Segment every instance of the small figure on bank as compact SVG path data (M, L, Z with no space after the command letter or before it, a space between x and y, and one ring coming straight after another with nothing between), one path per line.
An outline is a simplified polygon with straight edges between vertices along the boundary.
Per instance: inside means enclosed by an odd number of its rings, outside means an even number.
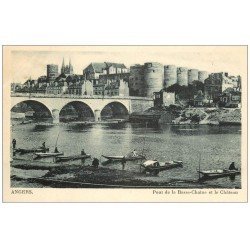
M126 161L125 157L123 157L121 163L122 161L122 170L126 169L125 168Z
M58 148L56 146L55 149L54 153L59 153Z
M236 163L232 162L229 167L229 170L237 170L237 167L236 169L235 164Z
M100 167L99 166L99 160L96 158L94 158L92 162L92 166L96 168Z
M16 147L16 139L13 139L12 141L13 149L17 148Z
M45 149L46 147L45 142L42 143L42 148Z
M86 154L83 148L81 151L81 155L86 155Z

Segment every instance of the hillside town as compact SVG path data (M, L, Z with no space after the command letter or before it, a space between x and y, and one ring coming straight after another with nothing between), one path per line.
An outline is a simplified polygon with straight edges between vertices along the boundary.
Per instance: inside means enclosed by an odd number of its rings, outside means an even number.
M156 107L167 106L173 104L177 104L192 107L230 107L235 108L240 107L241 101L241 76L231 76L226 72L210 73L196 69L190 69L183 67L177 67L173 65L164 65L154 62L148 62L143 65L132 65L129 69L123 63L103 62L93 62L83 69L82 74L76 74L70 59L67 65L63 59L60 71L58 65L52 64L47 64L47 74L34 79L28 79L23 83L11 83L11 89L12 93L36 93L57 95L102 96L131 96L150 97L154 98Z

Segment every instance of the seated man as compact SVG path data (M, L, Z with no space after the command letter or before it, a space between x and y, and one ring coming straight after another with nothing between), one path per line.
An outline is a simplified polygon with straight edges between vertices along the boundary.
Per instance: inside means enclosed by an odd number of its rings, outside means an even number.
M98 168L99 164L99 160L96 158L94 158L92 162L92 166L96 168Z
M236 163L232 162L229 167L229 170L237 170L237 167L236 169L235 164Z
M83 148L81 151L81 155L86 155L86 154Z
M54 153L59 153L58 149L57 148L56 146L55 149Z
M137 156L137 153L135 149L134 149L132 153L134 157Z

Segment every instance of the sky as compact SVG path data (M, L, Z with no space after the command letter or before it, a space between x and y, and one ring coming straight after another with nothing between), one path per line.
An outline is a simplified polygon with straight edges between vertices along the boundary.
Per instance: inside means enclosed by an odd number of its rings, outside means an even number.
M161 63L165 65L172 64L183 67L193 68L210 72L227 72L231 75L242 75L246 74L247 68L247 46L11 46L11 74L12 82L24 82L29 78L36 79L42 75L46 75L46 64L57 64L60 68L64 57L66 65L70 59L73 66L75 74L82 74L83 69L88 66L91 62L110 62L123 63L128 67L134 64L143 64L151 61Z

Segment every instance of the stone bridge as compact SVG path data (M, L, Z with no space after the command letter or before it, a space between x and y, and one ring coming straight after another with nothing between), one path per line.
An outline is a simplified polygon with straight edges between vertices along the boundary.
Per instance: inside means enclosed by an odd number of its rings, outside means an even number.
M101 121L101 113L104 108L108 105L119 106L126 110L127 114L131 114L133 112L141 112L153 106L153 98L138 97L134 97L130 96L125 97L115 96L111 97L105 96L88 96L58 95L40 94L18 93L11 93L11 109L16 105L21 103L25 103L35 110L34 111L42 109L42 108L47 110L53 119L53 123L59 123L59 118L60 112L66 105L71 104L78 103L83 105L91 110L96 121Z

